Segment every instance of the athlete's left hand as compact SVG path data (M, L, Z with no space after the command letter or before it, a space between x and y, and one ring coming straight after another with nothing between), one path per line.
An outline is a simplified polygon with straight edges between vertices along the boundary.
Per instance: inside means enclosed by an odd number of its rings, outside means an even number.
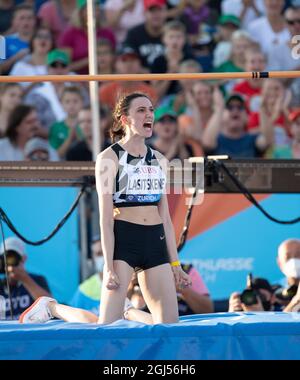
M180 289L188 287L192 285L192 282L188 274L185 273L181 267L182 266L174 266L176 267L172 267L172 270L174 275L176 288Z

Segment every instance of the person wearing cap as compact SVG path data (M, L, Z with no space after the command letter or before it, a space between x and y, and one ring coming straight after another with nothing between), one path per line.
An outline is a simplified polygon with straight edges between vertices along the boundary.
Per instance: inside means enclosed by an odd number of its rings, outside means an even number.
M240 22L239 18L234 15L228 14L224 14L220 16L218 22L218 26L217 30L218 32L216 38L218 41L214 49L213 54L213 67L217 67L229 60L231 52L232 44L231 39L234 32L240 28Z
M30 161L58 161L59 157L57 153L49 144L47 140L38 137L34 137L26 142L24 149L24 159Z
M183 160L193 156L202 155L203 151L201 150L201 146L194 140L194 144L186 142L182 135L180 134L177 115L174 110L166 106L158 107L155 113L155 119L154 132L155 134L153 143L151 145L153 149L157 150L165 156L168 160L177 159Z
M136 91L142 92L146 94L153 100L154 104L156 104L158 97L156 90L154 89L152 85L141 81L114 81L101 85L99 91L99 95L100 103L112 110L118 98L124 94L127 94ZM143 68L141 64L141 58L137 52L133 48L129 46L123 45L117 50L116 57L115 68L117 74L143 74Z
M248 117L245 100L240 94L230 94L224 103L222 92L216 87L214 91L213 100L213 104L214 112L203 132L202 141L206 154L211 155L225 154L233 158L252 158L262 156L271 145L273 140L273 129L271 124L266 122L260 132L251 134L247 132Z
M60 36L57 46L61 49L66 50L71 58L71 62L70 69L79 74L88 74L89 70L88 65L89 62L88 53L87 11L87 0L77 0L77 7L69 25ZM116 46L116 39L113 31L109 28L99 25L99 20L101 23L100 13L100 9L97 3L95 18L98 22L96 26L96 39L103 38L109 39L115 49Z
M163 27L167 17L167 11L166 0L144 0L145 22L142 23L130 29L127 34L124 44L130 47L138 53L141 58L143 67L149 69L157 57L163 54L164 50L164 47L161 40Z
M16 237L10 237L5 240L5 247L2 242L0 249L0 262L4 264L4 250L6 251L8 266L7 268L8 272L8 278L12 302L13 319L18 319L22 312L28 308L36 299L42 296L50 297L50 289L44 276L28 273L25 268L25 263L27 258L25 245L23 241ZM8 291L6 281L6 279L2 277L0 280L0 294L6 299L6 318L10 319L10 308ZM6 273L4 267L2 268L2 274Z
M264 0L223 0L221 3L221 8L222 14L231 14L237 16L241 21L241 25L242 29L246 29L250 22L257 19L265 14L265 7Z
M269 282L269 281L263 278L257 278L252 279L252 284L251 288L256 294L257 303L251 305L247 305L241 301L241 294L238 292L234 292L230 295L229 302L229 312L234 312L243 311L247 312L252 311L270 311L274 310L275 306L276 298L274 294L274 289Z

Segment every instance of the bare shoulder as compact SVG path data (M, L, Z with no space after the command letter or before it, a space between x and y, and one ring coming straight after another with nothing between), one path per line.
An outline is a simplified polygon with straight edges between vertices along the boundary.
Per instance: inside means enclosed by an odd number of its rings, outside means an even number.
M100 161L104 159L114 159L116 158L116 154L115 153L112 149L111 147L108 147L97 155L97 161Z
M118 164L118 159L115 153L111 148L112 147L107 148L97 155L96 164L96 173L101 173L109 171L112 173L116 173Z

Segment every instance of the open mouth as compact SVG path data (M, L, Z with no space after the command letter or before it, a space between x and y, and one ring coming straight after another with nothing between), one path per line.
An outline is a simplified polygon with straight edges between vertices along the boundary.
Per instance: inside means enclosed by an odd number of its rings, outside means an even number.
M147 122L143 124L143 127L147 130L152 130L152 123L151 122Z

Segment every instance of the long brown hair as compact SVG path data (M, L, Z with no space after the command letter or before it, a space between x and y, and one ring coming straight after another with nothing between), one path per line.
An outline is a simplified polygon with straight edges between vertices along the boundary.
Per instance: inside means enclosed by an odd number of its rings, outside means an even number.
M132 92L134 93L126 94L120 97L115 106L113 113L113 122L112 127L110 131L110 135L112 142L115 142L119 140L125 136L126 132L125 128L121 121L121 117L124 115L128 115L130 106L133 100L137 98L144 97L148 99L152 102L148 95L145 94L140 92Z

